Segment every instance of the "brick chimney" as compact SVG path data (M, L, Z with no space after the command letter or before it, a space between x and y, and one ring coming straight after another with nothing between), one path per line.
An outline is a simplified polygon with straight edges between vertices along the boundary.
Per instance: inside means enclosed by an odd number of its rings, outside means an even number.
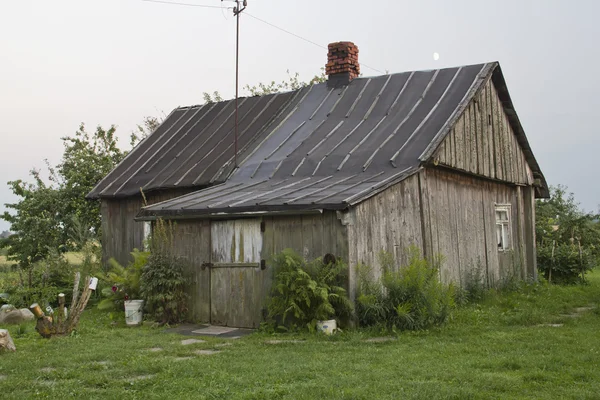
M335 86L346 85L360 74L360 66L358 60L358 48L353 42L336 42L328 45L328 60L326 66L326 73L329 77L328 84L330 86Z

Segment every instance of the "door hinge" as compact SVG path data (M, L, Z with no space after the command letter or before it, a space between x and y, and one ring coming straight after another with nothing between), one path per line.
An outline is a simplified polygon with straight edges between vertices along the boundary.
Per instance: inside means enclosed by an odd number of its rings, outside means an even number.
M206 263L201 264L201 270L205 270L207 268L211 268L213 267L213 263L208 262L204 262Z
M261 270L265 270L266 268L266 262L263 258L260 262L260 266Z
M265 221L261 221L260 226L261 233L262 231L264 234L266 227Z

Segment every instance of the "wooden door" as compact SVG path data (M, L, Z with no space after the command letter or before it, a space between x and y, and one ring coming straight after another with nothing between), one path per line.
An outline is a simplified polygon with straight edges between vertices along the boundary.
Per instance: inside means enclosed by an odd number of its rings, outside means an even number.
M247 328L257 328L262 320L262 311L264 299L263 292L263 280L266 276L265 271L261 268L262 236L260 219L240 219L225 221L213 221L211 225L212 256L211 265L211 324L217 325Z

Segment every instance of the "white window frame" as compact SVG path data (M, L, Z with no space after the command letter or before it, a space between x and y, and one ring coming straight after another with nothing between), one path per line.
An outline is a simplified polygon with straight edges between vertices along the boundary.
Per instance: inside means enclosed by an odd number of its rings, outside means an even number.
M511 204L495 204L495 216L496 234L498 251L503 252L508 251L512 249L512 243L511 220ZM507 220L498 220L498 212L505 212L507 216Z

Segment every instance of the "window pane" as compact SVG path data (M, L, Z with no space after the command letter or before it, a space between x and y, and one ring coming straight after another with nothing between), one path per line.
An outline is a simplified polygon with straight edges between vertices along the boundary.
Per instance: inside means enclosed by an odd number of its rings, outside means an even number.
M498 224L497 227L497 245L499 249L503 249L503 244L502 240L503 238L502 229L502 225Z
M509 229L508 224L506 224L502 226L503 233L503 237L502 242L503 240L504 249L508 249L510 248L509 244L510 242L509 233Z

